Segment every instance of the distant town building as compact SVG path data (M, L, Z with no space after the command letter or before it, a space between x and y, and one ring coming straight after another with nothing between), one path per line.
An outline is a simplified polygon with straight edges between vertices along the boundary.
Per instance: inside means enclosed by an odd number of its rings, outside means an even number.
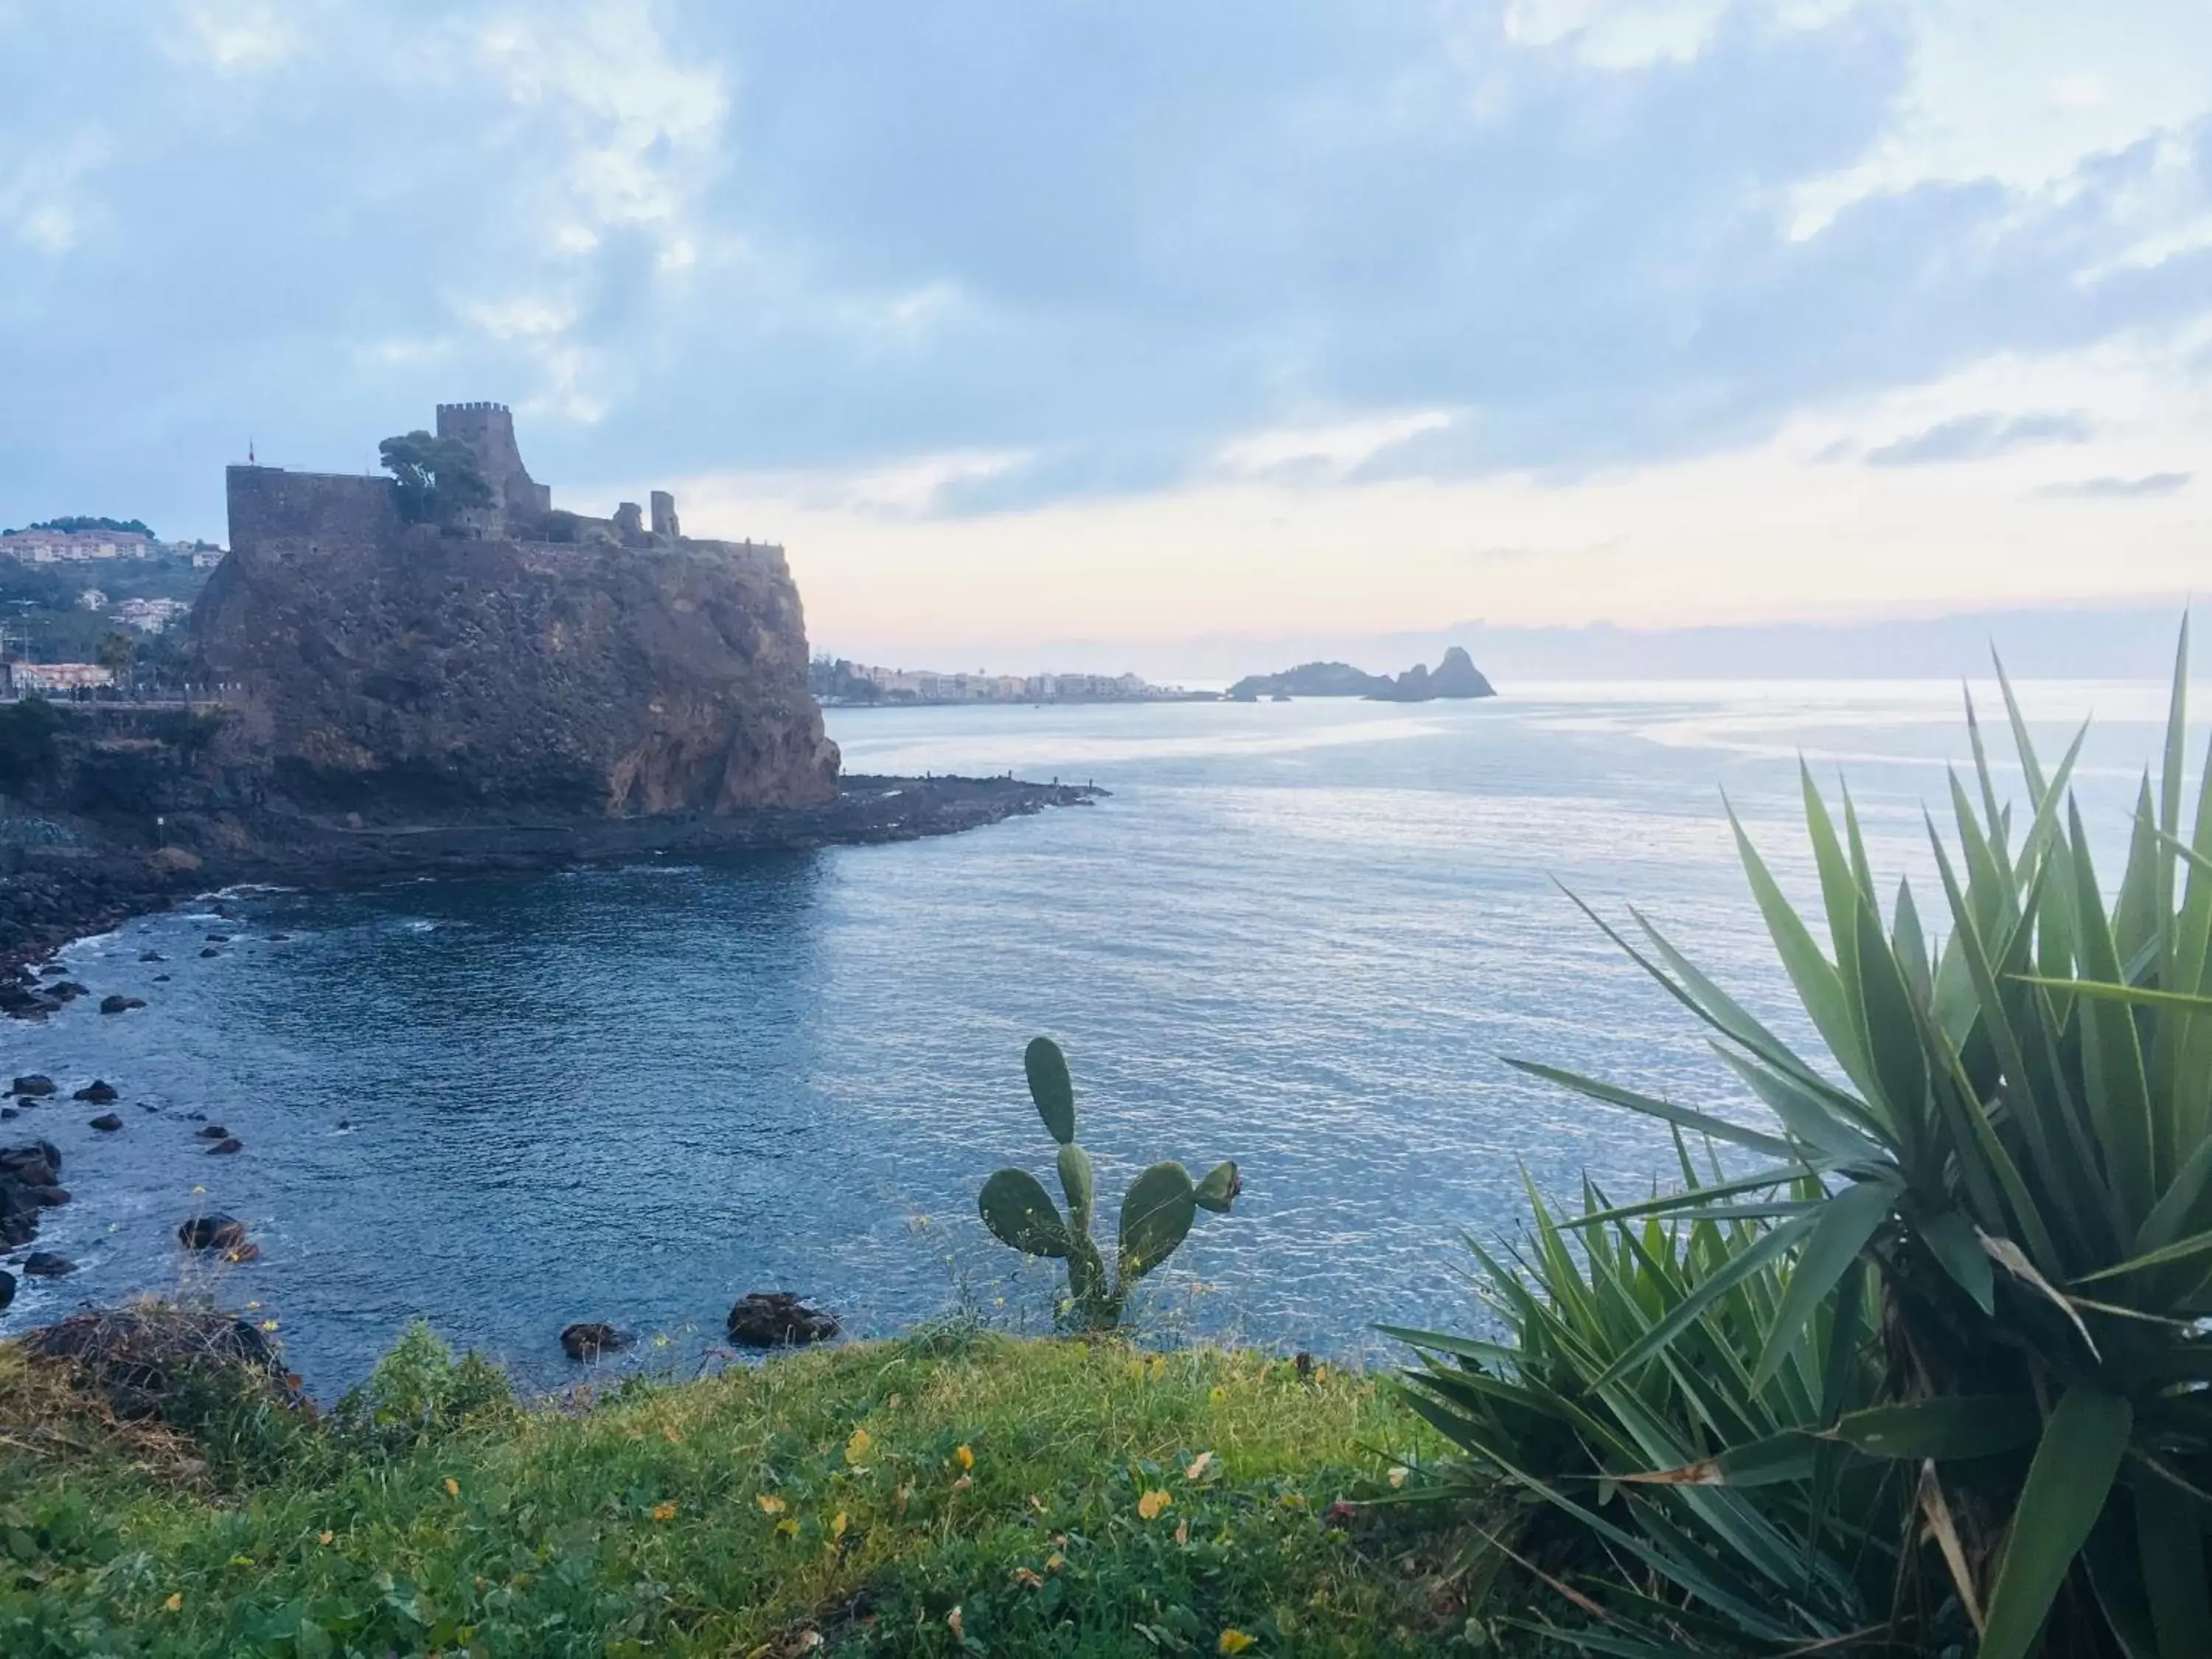
M28 530L0 536L0 556L12 556L25 562L45 564L127 559L142 560L154 556L155 545L149 538L128 532L65 532Z
M172 598L134 598L122 600L114 607L114 613L118 620L147 633L159 633L188 613L191 607L189 602Z
M13 690L18 694L64 692L113 685L115 675L106 667L88 663L39 663L16 662L10 665Z
M1135 675L1044 674L1024 676L910 670L823 659L816 665L822 672L817 693L848 701L946 702L992 702L1165 699L1188 696L1181 688L1154 686Z
M88 587L78 594L76 603L79 608L95 613L105 611L108 604L107 594L98 587Z

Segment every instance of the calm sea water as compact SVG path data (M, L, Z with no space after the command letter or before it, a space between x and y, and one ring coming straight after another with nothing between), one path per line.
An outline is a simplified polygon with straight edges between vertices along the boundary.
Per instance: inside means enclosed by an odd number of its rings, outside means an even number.
M1586 1169L1617 1194L1643 1190L1673 1159L1653 1128L1519 1077L1498 1056L1534 1055L1723 1109L1746 1110L1687 1020L1571 908L1561 883L1617 917L1633 901L1784 1030L1801 1034L1734 862L1722 792L1802 889L1796 757L1848 772L1878 866L1919 874L1929 867L1920 816L1966 750L1955 686L1867 684L1544 687L1483 704L1401 708L1342 702L836 712L831 726L853 769L1095 778L1113 798L946 840L769 857L236 898L238 924L189 906L68 950L74 976L151 1005L117 1018L82 1003L41 1026L0 1022L0 1067L119 1086L125 1130L100 1137L65 1099L9 1125L59 1142L76 1197L40 1241L83 1265L75 1279L26 1288L0 1329L179 1279L173 1228L198 1205L246 1217L267 1255L216 1288L281 1322L295 1362L325 1394L355 1380L415 1315L549 1382L565 1374L554 1338L567 1322L604 1318L641 1331L647 1363L690 1364L742 1291L788 1286L823 1298L858 1332L890 1332L962 1301L1012 1324L1040 1322L1048 1281L981 1234L972 1194L994 1167L1018 1161L1049 1179L1050 1146L1025 1097L1019 1056L1034 1032L1063 1041L1108 1206L1144 1162L1239 1160L1248 1187L1234 1217L1206 1217L1142 1304L1152 1329L1380 1357L1374 1322L1470 1323L1459 1233L1511 1239L1525 1212L1522 1176L1565 1196ZM2099 717L2079 781L2089 822L2116 834L2164 712L2158 687L2074 683L2024 689L2051 756L2082 715ZM195 1111L244 1139L241 1156L204 1156ZM214 959L197 954L210 929L236 934Z

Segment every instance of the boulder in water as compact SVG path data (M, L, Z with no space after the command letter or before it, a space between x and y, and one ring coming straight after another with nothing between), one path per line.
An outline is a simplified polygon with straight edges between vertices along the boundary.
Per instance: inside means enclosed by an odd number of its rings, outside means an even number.
M22 1272L28 1277L55 1278L65 1276L76 1271L76 1264L66 1257L50 1252L33 1252L22 1263Z
M220 1125L210 1124L197 1132L198 1138L215 1141L218 1141L230 1138L228 1129Z
M795 1292L750 1292L732 1308L725 1325L729 1340L742 1346L766 1348L801 1346L833 1338L839 1333L839 1323L832 1315L805 1304Z
M27 1098L50 1097L55 1093L57 1086L50 1077L41 1074L30 1074L14 1078L9 1092L16 1096Z
M234 1217L220 1212L210 1212L190 1218L179 1225L177 1234L179 1243L189 1249L234 1249L247 1243L246 1225Z
M138 959L141 963L162 963L167 959L160 951L149 950L141 953Z
M629 1346L631 1339L611 1325L602 1322L574 1323L562 1331L559 1341L568 1358L582 1363L594 1362L604 1352L615 1352Z
M103 1079L95 1079L93 1083L74 1092L72 1098L78 1102L97 1104L112 1103L119 1098L118 1091Z
M100 1006L100 1012L108 1015L118 1014L132 1010L145 1007L147 1004L144 1000L112 993L103 998Z
M202 949L199 952L199 956L203 958L211 958L219 957L222 952L218 946L210 945Z
M208 1156L233 1155L242 1151L243 1142L235 1137L227 1137L209 1148Z
M90 1120L89 1127L103 1133L113 1133L120 1130L124 1126L124 1121L116 1114L110 1112Z

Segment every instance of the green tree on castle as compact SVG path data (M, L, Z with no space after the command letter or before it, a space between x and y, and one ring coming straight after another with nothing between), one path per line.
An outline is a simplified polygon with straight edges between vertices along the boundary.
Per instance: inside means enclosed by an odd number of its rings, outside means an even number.
M464 512L491 507L495 499L492 489L478 468L473 453L465 443L418 429L383 440L379 446L381 465L395 477L401 516L409 522L454 523Z

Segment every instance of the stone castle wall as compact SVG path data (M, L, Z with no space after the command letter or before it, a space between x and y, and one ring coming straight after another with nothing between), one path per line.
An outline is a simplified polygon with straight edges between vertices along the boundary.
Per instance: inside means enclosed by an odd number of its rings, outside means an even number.
M370 546L402 531L395 488L391 480L380 477L296 472L272 467L231 465L226 471L230 545L234 550L282 541L301 542L310 547Z

